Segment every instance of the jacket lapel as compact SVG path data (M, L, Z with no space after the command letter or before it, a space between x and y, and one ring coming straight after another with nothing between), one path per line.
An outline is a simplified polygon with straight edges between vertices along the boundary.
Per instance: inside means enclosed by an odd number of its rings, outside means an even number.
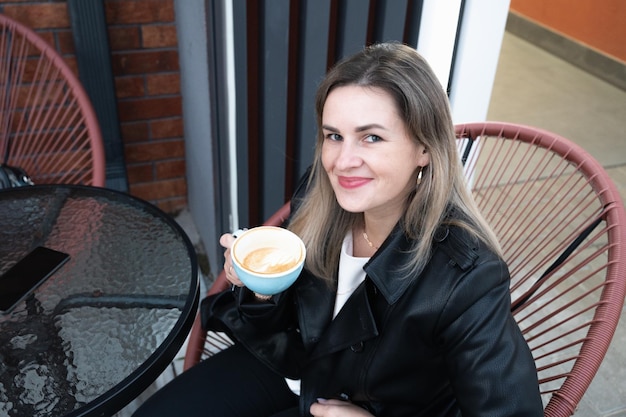
M325 355L353 346L357 346L363 342L378 335L378 332L367 295L367 282L363 282L355 291L340 311L335 319L331 321L312 353L310 359L314 360L319 357Z
M383 244L380 249L369 261L364 268L368 276L376 287L381 293L389 304L394 304L402 295L413 282L413 280L402 272L402 267L406 264L412 254L410 251L411 247L411 242L406 238L398 224Z
M331 320L334 304L334 290L325 280L316 277L311 274L305 268L299 278L300 283L297 287L296 298L297 307L301 336L306 349L309 350L320 340L322 334Z

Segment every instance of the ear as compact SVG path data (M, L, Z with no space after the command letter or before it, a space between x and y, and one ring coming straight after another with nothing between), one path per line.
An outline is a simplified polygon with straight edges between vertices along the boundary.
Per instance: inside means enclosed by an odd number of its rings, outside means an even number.
M430 154L424 146L423 148L420 152L417 159L417 165L422 167L426 167L430 162Z

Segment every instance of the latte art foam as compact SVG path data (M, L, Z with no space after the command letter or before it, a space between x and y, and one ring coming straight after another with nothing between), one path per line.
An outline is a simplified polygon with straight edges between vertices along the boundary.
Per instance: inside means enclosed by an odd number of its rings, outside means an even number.
M271 247L262 248L256 249L247 254L243 260L243 266L247 269L258 273L271 274L284 272L292 268L297 264L298 260L297 258L283 250Z

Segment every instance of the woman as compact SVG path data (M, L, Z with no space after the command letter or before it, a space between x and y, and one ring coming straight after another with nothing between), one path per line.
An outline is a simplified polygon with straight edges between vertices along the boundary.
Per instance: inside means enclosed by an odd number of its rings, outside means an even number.
M374 45L333 67L317 91L316 106L318 129L315 158L309 176L294 195L288 228L298 234L307 246L307 260L301 276L290 289L267 300L246 289L233 271L228 250L234 238L227 234L220 240L225 249L225 272L235 290L203 300L203 320L205 327L229 332L239 343L184 373L147 404L143 415L160 415L168 398L179 398L173 410L183 415L258 416L535 416L543 416L534 361L510 311L509 278L507 267L500 257L498 243L475 206L461 170L447 97L427 63L410 47L395 43Z

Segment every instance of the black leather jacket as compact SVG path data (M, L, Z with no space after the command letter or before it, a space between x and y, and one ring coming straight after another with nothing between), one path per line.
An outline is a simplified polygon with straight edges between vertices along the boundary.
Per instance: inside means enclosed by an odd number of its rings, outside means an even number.
M367 278L349 299L335 319L331 320L335 296L334 289L305 270L294 285L268 303L257 303L246 288L203 299L202 311L204 327L227 331L269 366L284 376L301 379L300 414L309 417L309 406L318 398L343 398L360 405L379 417L429 416L543 416L534 361L516 323L510 313L509 273L504 262L458 227L445 227L439 230L431 260L423 273L415 277L403 277L396 269L405 263L411 243L397 227L365 267Z

